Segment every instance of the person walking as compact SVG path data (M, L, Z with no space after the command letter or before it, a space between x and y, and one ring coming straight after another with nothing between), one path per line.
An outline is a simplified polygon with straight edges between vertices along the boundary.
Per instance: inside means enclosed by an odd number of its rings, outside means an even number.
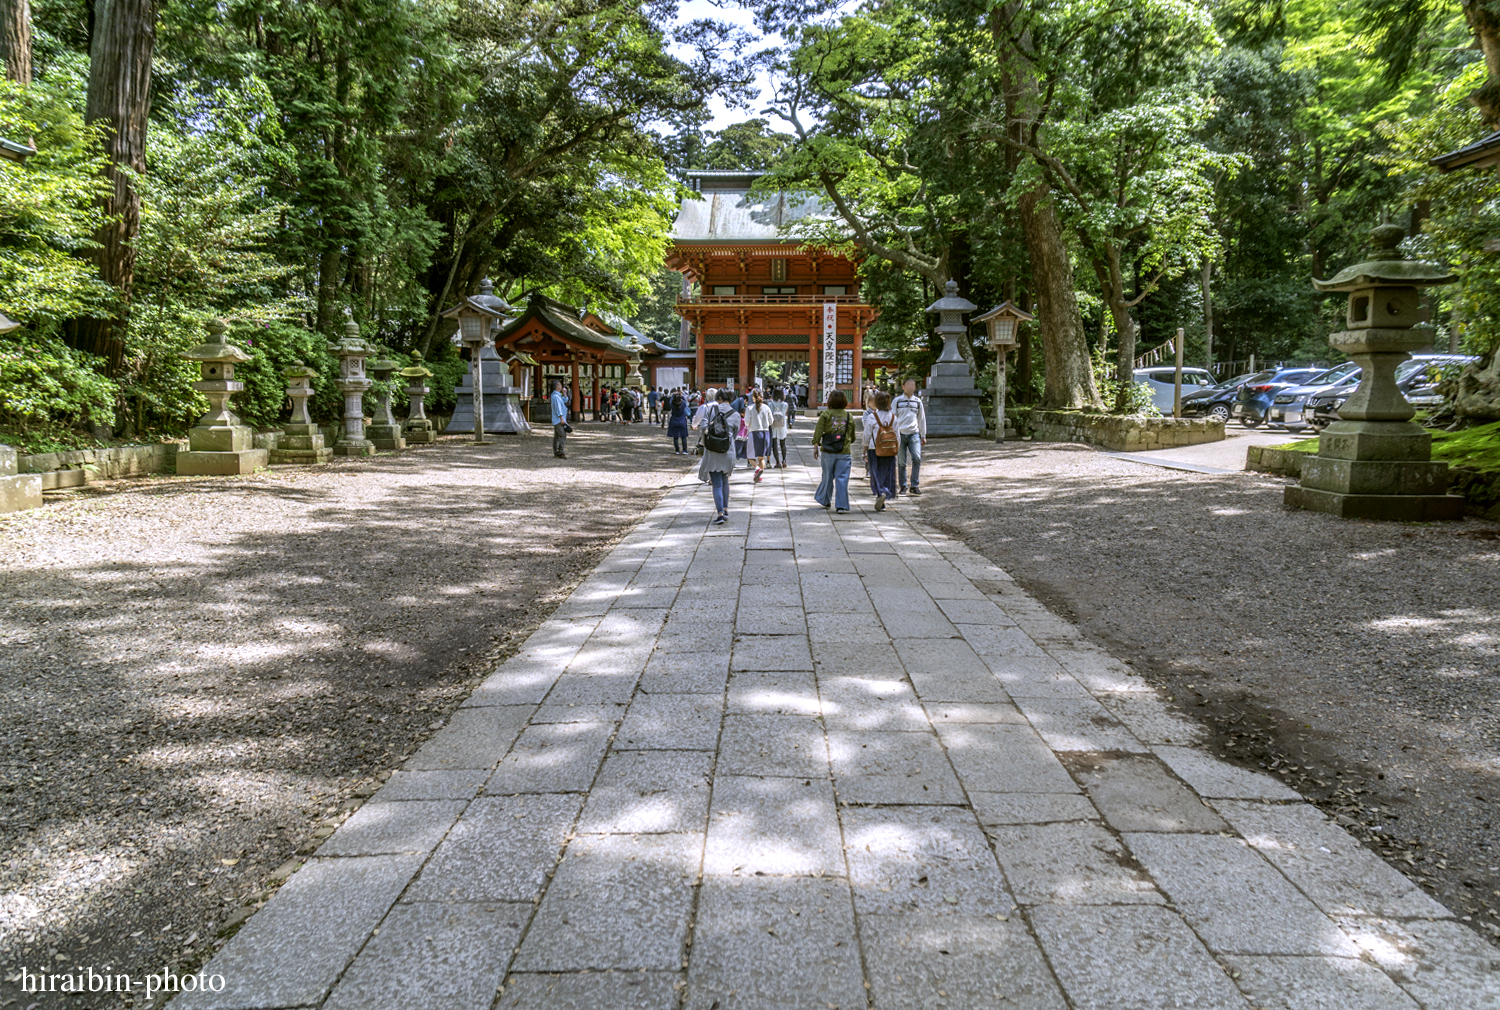
M553 430L553 441L554 457L566 459L565 445L569 407L567 400L562 391L562 380L554 378L551 383L550 404L550 413Z
M670 419L667 430L673 441L674 454L688 455L689 416L686 399L681 392L672 394L668 408Z
M887 500L897 496L895 465L901 439L896 429L896 418L890 394L881 390L871 394L871 403L863 418L864 434L867 447L871 489L876 498L875 509L880 512L885 509Z
M849 513L848 484L851 466L850 447L854 439L854 419L847 409L848 401L844 391L834 390L829 396L827 408L820 412L812 437L814 459L820 460L822 477L814 498L825 510L834 504L838 513Z
M927 440L926 431L925 404L916 393L916 380L908 377L903 383L903 393L893 401L893 409L896 415L900 446L896 459L899 493L920 496L922 492L919 487L923 448ZM908 484L908 461L910 465L910 483Z
M759 388L755 388L752 393L752 400L746 412L746 425L749 437L749 455L753 461L755 469L754 482L760 483L771 452L771 430L775 415L772 409L765 401L763 391Z
M773 465L777 468L786 468L786 441L788 430L788 406L783 387L778 386L773 392L770 406L773 416L770 432L770 437Z
M658 416L658 410L660 395L656 387L652 386L648 388L646 399L648 407L648 418L650 423L656 423Z
M742 416L731 406L732 396L728 389L720 389L715 402L705 407L702 424L704 453L699 476L705 475L712 486L715 514L712 524L721 525L727 522L729 502L729 478L735 468L734 434L742 424Z

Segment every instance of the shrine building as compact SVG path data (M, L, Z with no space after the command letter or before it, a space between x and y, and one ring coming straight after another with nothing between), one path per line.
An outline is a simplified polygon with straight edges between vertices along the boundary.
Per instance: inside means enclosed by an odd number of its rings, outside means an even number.
M856 377L870 378L889 361L883 351L868 355L862 343L878 312L862 298L855 260L785 235L782 227L826 211L819 200L805 195L782 193L764 198L752 197L750 190L760 172L698 170L687 175L694 194L683 201L674 226L667 265L685 276L677 310L684 320L681 347L696 351L694 381L701 387L733 386L744 390L765 362L787 362L799 373L806 367L809 387L821 403L829 370L838 388L856 393Z

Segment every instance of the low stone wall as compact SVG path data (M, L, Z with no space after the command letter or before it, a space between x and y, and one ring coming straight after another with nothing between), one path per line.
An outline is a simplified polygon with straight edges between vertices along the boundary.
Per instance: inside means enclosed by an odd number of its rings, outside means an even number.
M1102 415L1071 411L1033 411L1030 418L1032 441L1078 442L1114 451L1140 451L1192 445L1223 440L1225 436L1224 423L1216 418L1186 419L1162 418L1133 415Z
M177 452L186 445L182 442L166 442L151 445L123 446L105 449L77 450L20 456L20 472L42 474L44 488L49 490L83 485L91 481L113 479L142 474L175 472Z
M1312 453L1262 446L1250 446L1247 450L1247 460L1245 469L1250 470L1300 478L1303 460Z

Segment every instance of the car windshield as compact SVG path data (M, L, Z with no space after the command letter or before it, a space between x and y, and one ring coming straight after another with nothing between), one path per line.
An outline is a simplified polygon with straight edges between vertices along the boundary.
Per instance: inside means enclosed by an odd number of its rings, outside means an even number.
M1253 377L1255 373L1245 373L1221 382L1212 388L1221 389L1225 389L1235 387L1247 381Z
M1307 385L1330 385L1337 384L1353 373L1359 371L1359 366L1353 362L1348 362L1342 365L1332 368L1308 380Z

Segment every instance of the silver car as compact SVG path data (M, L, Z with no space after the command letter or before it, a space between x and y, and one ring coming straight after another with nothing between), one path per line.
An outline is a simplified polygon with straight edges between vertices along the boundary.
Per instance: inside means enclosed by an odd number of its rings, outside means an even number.
M1360 367L1351 361L1327 370L1307 380L1305 384L1285 388L1275 393L1267 420L1269 427L1280 427L1293 432L1300 431L1310 426L1308 403L1313 398L1348 381L1351 375L1358 375Z
M1147 386L1151 392L1153 404L1165 415L1170 416L1173 412L1175 393L1175 366L1138 369L1133 372L1133 381ZM1184 395L1215 385L1216 381L1206 369L1185 367L1182 371L1182 391Z

